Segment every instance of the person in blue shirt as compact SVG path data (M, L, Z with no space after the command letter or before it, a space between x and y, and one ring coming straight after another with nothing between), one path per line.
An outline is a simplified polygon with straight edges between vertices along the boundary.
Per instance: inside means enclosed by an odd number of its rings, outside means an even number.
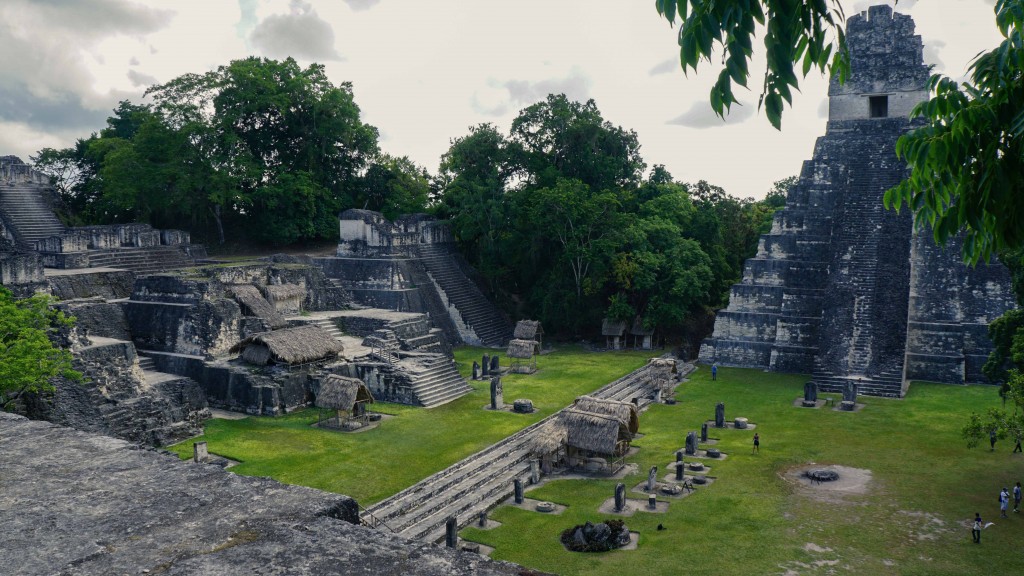
M718 370L717 363L713 363L711 369L712 380L714 381L717 380L717 374Z

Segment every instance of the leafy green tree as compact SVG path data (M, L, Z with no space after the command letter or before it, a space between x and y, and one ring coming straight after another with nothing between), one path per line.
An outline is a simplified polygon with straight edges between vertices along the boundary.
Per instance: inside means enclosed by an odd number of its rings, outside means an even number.
M293 59L279 61L249 57L202 75L188 74L147 90L172 126L180 128L198 124L206 130L193 130L193 140L208 156L212 169L226 177L212 182L226 184L228 192L220 186L210 188L206 199L222 211L229 209L246 230L255 233L260 240L281 244L302 240L333 237L335 230L334 216L359 193L359 177L378 150L376 129L359 121L360 111L354 100L351 83L331 84L322 65L315 64L303 69Z
M817 0L809 2L795 2L791 0L729 0L710 2L702 0L655 0L656 10L671 24L680 23L678 38L680 63L684 73L688 68L696 71L701 59L711 63L713 54L720 49L722 68L710 94L710 103L717 114L722 117L737 100L734 95L733 83L746 88L750 76L749 65L753 52L753 40L759 26L764 28L764 43L767 60L764 83L758 105L764 108L767 117L774 127L780 128L784 102L792 105L792 91L800 89L796 66L804 77L812 70L837 75L843 80L849 69L849 56L845 49L844 16L840 2L833 0Z
M629 131L605 121L593 100L582 103L569 100L564 94L551 94L544 101L534 104L521 111L511 125L510 140L522 148L521 165L533 185L544 187L552 187L557 179L575 179L595 190L611 190L636 186L640 181L645 165L639 153L639 143L635 132Z
M48 380L53 377L62 376L75 381L81 380L81 374L72 369L72 358L69 351L55 347L49 337L54 330L72 323L73 319L49 307L51 301L48 296L37 295L24 299L15 299L9 290L0 285L0 409L9 410L24 394L52 391L53 387Z
M1011 407L1010 411L993 407L988 409L984 416L972 412L962 431L962 437L966 439L969 448L974 448L980 443L989 438L990 433L994 431L997 439L1010 438L1019 444L1024 438L1024 373L1016 369L1011 369L1007 375L1007 386L1003 401Z
M397 157L382 153L378 158L372 161L361 180L361 186L355 199L355 205L381 212L389 219L393 219L399 215L420 212L427 206L430 194L430 174L423 168L405 156Z

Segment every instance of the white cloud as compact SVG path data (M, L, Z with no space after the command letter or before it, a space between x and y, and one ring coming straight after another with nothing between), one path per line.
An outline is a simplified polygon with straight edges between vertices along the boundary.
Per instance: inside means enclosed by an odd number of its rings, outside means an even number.
M335 48L335 36L333 28L328 22L324 21L308 3L293 0L289 14L271 14L257 24L252 31L249 38L253 46L265 55L273 58L282 59L289 57L310 61L328 61L342 59Z
M697 101L684 113L666 122L666 124L683 126L691 128L702 129L720 127L726 124L738 124L754 115L754 106L747 104L733 104L730 110L726 114L724 119L716 115L708 101Z

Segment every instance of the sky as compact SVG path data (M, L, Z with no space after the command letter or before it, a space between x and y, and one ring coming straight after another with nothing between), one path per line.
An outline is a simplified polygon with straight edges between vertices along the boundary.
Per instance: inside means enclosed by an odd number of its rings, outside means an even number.
M304 65L321 62L334 83L350 81L364 121L379 128L383 152L408 157L434 174L452 139L468 134L469 126L493 122L504 134L520 110L554 92L579 100L594 99L606 121L637 133L647 167L662 163L681 182L709 181L737 197L763 197L775 181L797 174L825 129L828 80L812 72L783 116L781 133L757 109L764 48L756 39L750 91L738 90L739 105L724 122L712 114L707 96L718 70L706 63L694 74L684 75L679 66L675 29L657 15L652 0L29 0L1 0L0 5L0 155L15 154L26 160L43 147L65 147L101 128L119 100L142 102L146 88L190 72L201 73L250 55L279 59L291 56ZM895 10L912 15L925 44L924 61L954 79L965 77L971 58L1001 41L992 12L993 0L899 0ZM843 0L847 16L888 0Z

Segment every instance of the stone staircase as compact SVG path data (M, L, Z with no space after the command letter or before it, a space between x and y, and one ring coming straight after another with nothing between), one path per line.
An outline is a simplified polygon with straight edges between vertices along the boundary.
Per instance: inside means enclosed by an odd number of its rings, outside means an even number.
M472 389L456 368L453 360L441 354L430 354L422 357L414 357L403 360L403 364L413 364L417 367L408 371L412 381L411 389L419 399L424 407L430 408L441 405L456 399L472 391Z
M336 324L330 320L325 318L321 318L314 321L313 323L319 327L337 341L342 341L343 334Z
M149 274L195 266L194 262L179 246L153 246L155 247L120 248L101 250L94 250L89 252L89 266L93 268L115 268L129 270L138 274Z
M538 430L551 419L557 417L556 413L437 473L387 499L367 508L362 517L365 524L390 530L407 537L434 543L444 538L445 520L454 515L460 528L469 524L482 512L490 510L511 496L514 489L513 481L520 478L526 485L530 470L530 447ZM647 365L595 391L591 396L629 401L636 397L641 407L650 402L653 394L652 381ZM683 374L692 369L692 365L684 365Z
M66 229L56 216L44 198L44 194L48 192L48 188L32 184L17 183L0 186L0 214L9 231L13 234L16 243L23 248L33 248L34 242L38 240L63 233Z
M475 334L484 346L495 347L504 347L512 335L512 325L462 270L447 244L422 244L417 247L419 257L431 280L441 288L450 305L456 309L464 322Z
M884 322L880 317L891 303L885 301L885 285L889 282L880 269L883 252L889 248L880 244L883 222L887 216L877 191L887 189L886 182L879 182L876 169L864 160L851 162L849 169L851 178L849 191L842 204L840 217L833 232L832 246L846 247L846 251L838 250L831 264L831 273L835 278L835 287L854 301L839 302L840 306L826 310L823 320L841 328L821 349L828 350L817 357L812 378L823 391L841 392L847 382L857 382L860 394L889 397L902 397L904 354L888 351L883 340L887 333L899 327L899 321ZM898 340L905 340L905 309L902 335Z

